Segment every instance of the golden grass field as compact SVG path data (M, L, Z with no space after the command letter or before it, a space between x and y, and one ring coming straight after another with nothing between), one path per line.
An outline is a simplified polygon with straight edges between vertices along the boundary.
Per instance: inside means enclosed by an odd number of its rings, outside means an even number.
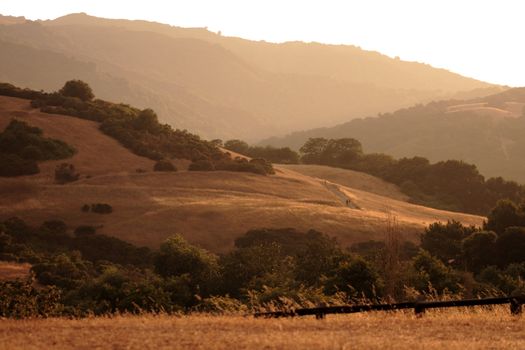
M179 317L162 315L100 317L74 320L60 319L0 320L0 348L25 350L40 349L274 349L492 349L525 349L525 319L511 315L506 307L497 307L491 310L478 308L470 310L460 309L428 312L419 319L409 312L381 313L369 313L327 316L323 321L312 317L288 319L255 319L251 317L196 315Z
M71 230L80 225L92 225L100 227L99 232L115 236L135 244L155 247L171 234L180 233L193 243L216 252L222 252L231 248L235 239L250 229L265 227L274 228L291 227L301 230L315 229L335 237L344 245L371 239L383 239L388 216L395 216L399 225L399 231L404 238L415 240L424 227L433 222L453 219L468 224L481 225L483 217L432 209L408 203L396 187L364 174L338 169L276 166L277 174L272 176L227 172L185 172L188 161L176 161L180 171L173 173L152 172L153 161L134 155L114 140L100 132L96 123L72 117L46 114L30 108L29 101L0 96L0 131L15 117L43 129L45 136L64 140L79 151L70 161L82 175L79 181L65 185L53 184L54 167L62 161L49 161L41 164L41 174L13 179L0 178L0 220L17 215L31 224L40 225L44 220L55 219L65 220ZM113 206L114 212L108 215L81 212L82 204L107 203ZM351 209L345 205L344 196L360 209ZM148 172L137 173L138 168Z

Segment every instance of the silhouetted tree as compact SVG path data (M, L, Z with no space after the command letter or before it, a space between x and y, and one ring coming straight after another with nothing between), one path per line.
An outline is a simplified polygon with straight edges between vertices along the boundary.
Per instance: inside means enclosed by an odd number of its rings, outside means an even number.
M500 200L493 209L489 212L488 219L485 225L485 229L493 231L501 235L508 227L517 226L525 226L525 215L524 211L513 202L509 200Z
M497 262L496 240L498 235L491 231L481 231L472 233L471 235L463 240L462 246L463 254L466 266L469 270L475 273L479 273L484 268Z
M429 225L421 236L421 247L427 251L432 255L440 259L445 263L452 262L460 258L462 254L462 241L471 234L476 231L476 227L469 227L463 226L459 221L449 221L445 224L437 222Z
M94 97L93 91L89 85L83 81L79 80L69 80L65 84L59 92L61 94L65 96L72 97L76 97L84 101L91 101Z

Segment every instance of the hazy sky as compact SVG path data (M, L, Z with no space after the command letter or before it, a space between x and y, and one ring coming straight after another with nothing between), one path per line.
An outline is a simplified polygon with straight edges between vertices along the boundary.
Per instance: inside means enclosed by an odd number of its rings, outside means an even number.
M113 18L144 19L186 27L207 27L213 31L222 31L223 35L278 42L296 40L351 44L406 60L424 62L485 81L514 86L525 86L525 48L523 35L525 31L525 1L519 0L348 0L175 0L122 1L102 0L0 0L0 14L23 16L30 19L50 19L74 12L85 12L92 15Z

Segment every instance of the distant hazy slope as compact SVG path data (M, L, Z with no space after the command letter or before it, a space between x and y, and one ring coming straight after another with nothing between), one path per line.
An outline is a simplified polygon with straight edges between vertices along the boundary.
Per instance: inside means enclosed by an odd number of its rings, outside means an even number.
M245 173L223 172L190 172L164 173L152 172L153 161L135 155L98 130L96 123L72 117L40 113L30 107L27 100L0 97L0 130L4 129L11 119L16 117L43 129L44 135L64 140L79 151L71 160L82 175L79 181L59 186L53 182L54 167L62 160L40 163L42 174L12 179L0 178L0 221L15 215L35 225L51 219L65 220L71 229L80 225L93 225L100 227L99 232L110 234L140 245L156 246L171 234L180 233L190 240L214 251L224 251L232 247L234 239L253 228L268 227L294 227L300 230L316 229L335 237L344 245L370 239L383 239L387 215L391 213L397 217L401 234L407 239L415 239L424 226L437 220L455 219L468 224L481 224L481 217L431 209L362 191L366 184L355 184L355 188L334 184L338 191L347 195L361 210L350 209L320 180L277 166L277 175L264 176ZM81 212L81 206L87 203L109 203L115 211L109 215ZM148 172L137 173L138 167ZM361 178L356 173L353 180Z
M262 41L254 41L233 37L225 37L209 31L203 28L181 28L153 22L142 21L114 20L94 17L83 14L73 14L50 21L42 22L48 26L71 25L88 25L120 27L136 31L149 31L163 34L178 38L193 38L220 44L240 57L247 62L258 66L266 70L278 73L328 77L355 83L369 84L396 89L409 89L435 91L441 90L445 93L471 90L490 85L441 69L437 69L429 65L415 62L409 62L391 58L376 52L363 50L358 47L350 45L329 45L317 43L290 42L279 44Z
M516 88L494 95L469 101L443 101L426 105L421 105L373 118L356 119L332 128L323 128L293 133L283 138L274 138L266 140L262 143L278 146L290 146L297 149L310 137L325 137L330 138L353 137L362 142L366 152L383 152L397 157L410 156L424 156L433 161L456 159L475 164L485 176L500 176L525 183L525 117L522 113L525 105L525 88Z
M336 46L298 43L272 44L225 37L200 29L187 29L140 21L108 20L79 14L63 17L53 21L17 23L0 26L0 51L7 50L8 43L44 50L25 54L38 62L40 56L52 52L66 57L57 57L57 61L74 60L88 65L93 74L85 75L80 67L77 75L94 85L102 79L116 80L112 87L97 90L100 97L129 103L143 107L147 105L157 110L161 118L176 127L189 129L205 137L238 138L253 140L297 130L335 124L355 117L388 111L415 103L458 94L484 95L491 85L421 64L404 62L351 46ZM9 71L10 82L40 89L43 80L56 81L53 70L39 69L39 79L28 79L27 65L15 63ZM44 88L59 88L57 83L50 84Z

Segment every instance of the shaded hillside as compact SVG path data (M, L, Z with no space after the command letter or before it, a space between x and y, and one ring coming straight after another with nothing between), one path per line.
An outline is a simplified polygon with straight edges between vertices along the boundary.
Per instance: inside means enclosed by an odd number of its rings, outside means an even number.
M430 103L426 105L420 105L373 117L353 120L332 128L323 128L293 133L283 138L271 138L261 143L280 147L289 146L297 150L311 137L339 138L352 137L360 140L367 153L380 152L399 157L423 156L433 162L451 159L461 160L476 165L484 176L502 176L507 179L525 182L525 166L523 160L525 156L525 144L523 138L525 131L525 117L523 110L525 103L525 88L517 88L483 98L464 101L450 100Z
M392 59L374 52L368 52L355 47L296 43L272 44L225 37L200 29L187 29L140 21L107 20L78 14L60 18L54 21L15 23L0 26L0 61L10 69L0 70L0 76L3 80L38 89L53 90L59 87L55 72L61 72L60 76L71 75L65 79L79 78L85 80L97 90L102 98L132 103L142 108L148 106L157 110L162 120L178 128L185 128L207 137L258 139L272 135L283 134L296 129L332 125L357 116L387 111L420 102L461 93L486 94L491 85L418 63L410 63Z
M108 136L101 133L96 122L66 116L43 113L31 108L27 100L0 96L0 127L1 131L15 117L43 130L45 135L65 141L76 149L77 153L68 161L74 164L81 176L79 181L63 185L54 184L53 177L56 161L42 162L41 174L13 179L0 179L0 221L12 216L18 216L36 226L45 220L58 219L68 222L71 230L81 225L92 225L99 228L98 232L113 235L139 245L156 246L173 233L181 233L191 241L215 251L223 251L231 248L235 238L252 228L289 226L302 230L316 229L338 238L343 245L371 239L383 239L387 218L391 214L397 217L404 238L415 239L424 226L436 221L458 220L468 224L481 225L482 217L436 210L415 205L333 183L329 187L322 181L282 168L276 168L276 175L268 176L223 171L209 172L186 172L183 161L179 163L181 171L174 173L152 172L153 162L147 158L136 156ZM93 203L106 203L112 206L113 213L105 215L81 211L82 205ZM341 200L342 196L349 199L358 209L352 209ZM139 174L135 169L143 169Z

